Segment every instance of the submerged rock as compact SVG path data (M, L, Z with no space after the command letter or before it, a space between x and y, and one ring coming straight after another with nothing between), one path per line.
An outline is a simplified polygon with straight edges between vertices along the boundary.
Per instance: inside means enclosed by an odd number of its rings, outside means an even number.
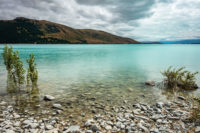
M44 98L45 101L51 101L55 99L55 97L49 95L45 95Z

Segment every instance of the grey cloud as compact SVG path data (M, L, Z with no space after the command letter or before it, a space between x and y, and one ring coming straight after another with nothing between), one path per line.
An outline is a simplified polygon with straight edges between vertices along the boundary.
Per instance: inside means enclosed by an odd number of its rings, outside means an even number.
M144 38L150 40L151 38L156 39L170 37L177 37L177 34L181 36L186 36L190 35L193 36L199 35L200 31L199 20L200 20L199 9L200 2L195 0L186 1L174 0L0 0L0 19L12 19L16 17L26 17L36 19L43 19L67 25L76 28L87 28L103 30L114 34L121 35L128 37L132 37L135 39L143 40ZM173 8L170 8L170 5L173 5ZM174 7L177 10L173 10Z
M109 0L75 0L77 3L85 5L103 5L108 4L114 2L112 0L108 1Z
M154 0L112 0L108 1L104 0L76 0L77 3L89 6L102 6L102 5L106 7L114 16L118 16L111 22L126 21L135 20L146 17L150 16L153 13L149 12L150 8L154 5L156 1Z

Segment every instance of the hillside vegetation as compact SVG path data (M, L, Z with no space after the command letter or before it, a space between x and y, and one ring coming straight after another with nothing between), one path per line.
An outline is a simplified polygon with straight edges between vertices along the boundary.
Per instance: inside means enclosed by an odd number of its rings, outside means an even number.
M51 22L44 20L35 20L31 19L23 18L20 17L13 20L1 20L0 23L0 43L26 43L45 44L49 44L53 43L58 44L58 43L65 44L63 43L74 44L132 44L141 43L134 40L127 38L121 37L102 31L87 29L76 29L63 25Z

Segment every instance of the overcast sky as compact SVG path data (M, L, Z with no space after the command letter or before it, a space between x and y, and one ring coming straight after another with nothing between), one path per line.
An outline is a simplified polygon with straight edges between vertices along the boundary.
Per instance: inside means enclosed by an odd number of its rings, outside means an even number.
M139 41L151 41L172 40L193 39L200 38L200 0L0 0L0 19L12 19L16 17L26 17L36 19L43 19L55 22L64 24L74 28L80 28L84 29L86 28L102 30L122 36L129 37L135 39Z

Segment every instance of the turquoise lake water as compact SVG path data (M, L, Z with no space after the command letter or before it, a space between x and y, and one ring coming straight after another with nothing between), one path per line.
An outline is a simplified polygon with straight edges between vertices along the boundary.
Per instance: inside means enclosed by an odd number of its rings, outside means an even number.
M163 90L157 87L148 87L144 85L144 82L148 80L154 80L157 82L161 82L163 77L160 72L166 69L170 66L179 67L183 66L192 71L200 71L200 45L157 45L149 44L147 45L12 45L14 49L19 51L21 57L24 62L28 58L30 53L34 53L36 58L37 67L39 72L39 79L38 86L40 90L40 95L42 96L46 94L54 95L55 97L70 98L75 97L78 95L86 93L94 97L101 101L108 99L115 103L119 103L123 100L149 102L159 100L164 100L168 97ZM7 73L1 56L0 59L0 95L7 95L6 84ZM200 85L200 75L197 76L198 81L198 85ZM3 45L0 45L0 53L2 53ZM198 90L190 93L200 94Z

